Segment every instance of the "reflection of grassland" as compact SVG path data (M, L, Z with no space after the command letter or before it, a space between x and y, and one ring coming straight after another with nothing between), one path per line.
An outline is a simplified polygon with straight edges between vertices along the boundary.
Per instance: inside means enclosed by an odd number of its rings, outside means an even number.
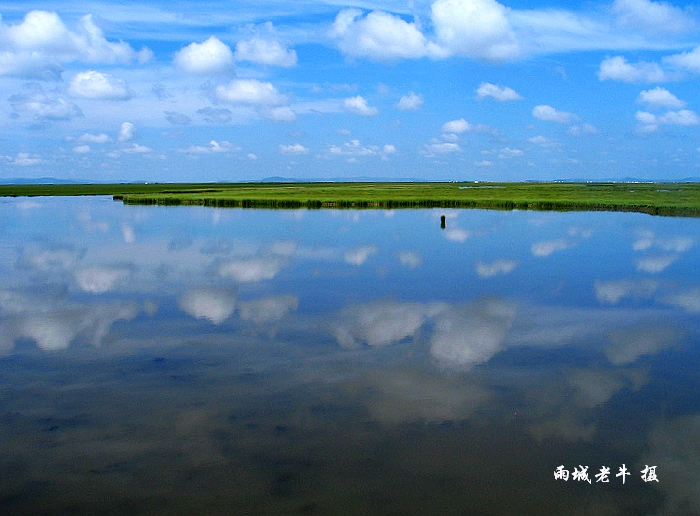
M349 182L345 183L227 183L171 184L37 185L0 185L0 195L7 196L54 195L111 195L127 204L192 205L256 208L425 208L436 207L551 210L564 211L584 210L645 212L650 214L700 216L700 183L502 183L392 182Z

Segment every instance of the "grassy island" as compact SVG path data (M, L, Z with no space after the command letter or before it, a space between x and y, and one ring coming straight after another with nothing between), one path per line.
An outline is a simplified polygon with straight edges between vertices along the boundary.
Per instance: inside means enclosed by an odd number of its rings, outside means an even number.
M126 204L169 205L192 205L222 207L263 208L387 208L477 208L511 210L516 209L571 211L625 211L674 216L700 216L700 183L640 183L594 182L590 183L550 182L505 183L491 182L315 182L311 183L195 183L26 185L0 185L0 196L23 196L110 195Z

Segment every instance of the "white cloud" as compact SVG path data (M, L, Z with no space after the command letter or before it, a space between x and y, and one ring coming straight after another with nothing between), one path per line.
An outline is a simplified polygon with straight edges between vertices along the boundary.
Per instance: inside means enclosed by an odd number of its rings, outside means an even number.
M614 0L612 11L619 16L620 23L650 34L665 33L683 33L691 30L697 25L689 12L664 2L655 2L648 0Z
M553 147L559 144L555 141L540 135L534 137L528 138L528 142L538 145L542 147Z
M44 161L39 155L26 153L18 153L15 158L10 157L10 163L15 166L32 166L44 163Z
M10 63L14 62L14 70L9 70L17 75L38 78L61 77L57 63L81 60L92 63L126 64L136 60L147 61L152 54L146 47L139 52L134 51L130 45L122 41L114 43L106 40L101 29L96 26L91 15L83 16L79 21L75 30L70 30L56 13L38 10L33 10L26 14L22 22L18 24L10 25L0 22L0 33L5 41L12 50L3 54L0 62Z
M502 159L506 159L515 157L519 157L523 155L524 155L524 151L523 151L519 149L512 149L507 147L502 149L499 152L499 158Z
M240 147L234 145L227 141L222 141L218 142L215 140L211 140L208 146L191 146L185 149L178 149L178 152L181 152L191 154L213 154L235 152L240 151Z
M114 289L119 283L127 279L131 275L131 270L126 267L99 267L92 267L81 269L75 272L75 279L81 291L97 294L107 292Z
M199 75L217 75L229 72L233 68L234 57L230 47L214 36L212 36L205 41L201 43L194 42L177 52L174 58L174 62L177 67L187 73Z
M616 305L622 299L627 297L638 298L650 298L659 287L659 282L646 279L636 281L628 280L606 281L595 280L594 286L598 302Z
M238 104L263 105L272 106L286 103L287 99L269 82L262 82L255 79L234 79L226 86L220 85L214 90L214 95L217 101Z
M381 147L373 145L367 146L363 146L359 140L354 139L349 142L347 142L340 146L335 145L331 145L328 150L328 155L336 155L347 156L351 158L370 156L378 156L386 160L388 155L396 153L396 148L390 144L386 144Z
M192 121L190 117L182 113L177 112L173 111L165 111L164 114L166 119L170 124L175 125L189 125Z
M492 60L503 60L518 57L521 53L515 34L508 19L508 10L495 0L438 0L431 5L432 19L438 42L451 53L461 55Z
M695 73L700 74L700 46L698 46L691 51L665 57L662 62L681 68L686 69Z
M471 236L471 232L467 230L460 228L451 228L443 231L444 236L449 240L456 242L461 243L467 240Z
M152 152L152 149L146 146L141 145L136 143L131 143L130 145L121 149L121 153L122 152L129 154L143 154L147 153Z
M440 132L447 133L459 134L473 130L474 126L464 119L457 119L459 120L454 120L444 123Z
M85 133L76 139L78 142L85 143L102 144L107 143L111 141L110 137L106 134L102 133L98 134Z
M491 97L498 101L508 101L521 100L523 97L514 90L508 87L503 87L488 83L481 83L477 90L477 99L483 99L487 97Z
M686 106L686 102L681 100L664 88L660 87L649 90L645 90L640 93L637 98L637 102L640 103L647 104L654 107L665 107L671 109L679 109Z
M309 153L309 149L298 143L294 144L286 145L279 145L279 149L282 154L290 154L297 155Z
M257 324L263 324L277 321L283 318L292 311L297 309L299 303L297 297L292 295L282 295L280 296L270 297L256 300L239 302L238 306L241 319L247 321L251 321Z
M461 370L469 369L476 365L487 362L493 356L504 348L505 337L516 315L516 310L512 305L498 300L486 300L468 306L460 307L453 307L439 314L436 319L434 332L430 340L430 354L440 365Z
M567 131L570 135L575 136L580 136L590 134L596 134L598 131L596 127L592 125L587 123L582 123L584 124L574 125L568 128Z
M236 260L227 262L220 265L218 271L222 277L229 277L241 283L257 282L262 280L273 279L283 266L279 259L271 257L265 257L263 258L256 258L244 260Z
M678 332L670 328L662 328L648 327L644 325L624 330L614 330L610 333L609 337L611 344L605 351L606 356L611 363L617 365L630 364L638 360L639 356L646 355L655 354L664 349L669 348L676 344L678 337Z
M474 166L483 167L489 167L493 165L493 162L488 160L480 160L482 161L474 162Z
M110 100L127 100L131 98L132 94L127 85L123 80L116 77L91 70L79 73L72 78L68 90L69 94L77 97L93 99Z
M334 336L341 347L354 350L364 344L373 347L378 347L396 343L404 339L415 336L420 327L425 323L427 319L444 309L444 305L438 304L426 304L390 301L377 301L359 305L355 305L344 309L338 321L333 324L332 331Z
M72 151L77 154L85 154L90 152L91 151L91 147L86 144L82 144L84 145L79 145L73 148Z
M658 116L652 113L642 111L638 111L635 116L636 120L641 123L638 130L642 132L652 132L657 130L660 125L678 125L683 126L700 125L700 118L694 111L688 110L681 110L679 111L669 111L663 115Z
M221 289L214 289L200 288L191 290L182 295L178 301L178 305L183 311L196 318L204 318L216 325L220 324L230 317L234 312L236 305L235 293Z
M27 93L12 95L8 99L16 116L23 114L31 116L35 119L41 121L66 121L83 116L81 109L74 103L61 97L49 95L45 94L42 87L37 84L31 84L26 87L29 91Z
M412 91L406 95L402 96L398 103L396 104L396 108L400 110L418 110L423 103L423 99L421 95L417 95Z
M543 121L549 121L564 124L568 124L578 119L578 118L574 113L559 111L552 107L547 105L538 105L533 108L532 113L533 117Z
M565 250L573 246L570 242L563 238L554 240L538 242L532 244L531 249L532 255L539 257L546 257L557 251Z
M688 313L696 314L700 313L700 288L696 287L694 288L679 292L669 295L661 299L661 302L666 304L684 309Z
M345 9L337 15L329 35L338 42L338 46L342 52L351 56L364 57L376 60L391 60L405 58L418 58L426 56L432 56L436 57L446 54L440 48L427 40L415 23L409 23L397 16L381 11L373 11L363 17L362 11L355 9Z
M414 269L420 266L423 262L421 257L418 253L410 251L403 251L398 254L398 257L401 264L411 269Z
M345 262L349 264L359 266L365 263L369 257L377 252L376 246L370 245L366 245L353 249L349 250L345 253L344 258Z
M661 272L679 259L678 255L673 254L671 255L667 255L649 256L637 259L636 262L636 267L638 271L640 271L654 274Z
M123 122L120 126L118 133L117 140L122 143L126 142L134 138L135 132L135 127L133 123L129 122Z
M292 67L297 64L297 53L293 50L287 49L278 41L269 39L253 38L252 39L238 42L233 56L236 61L247 61L271 66Z
M600 80L612 80L635 83L638 82L665 82L668 78L665 72L657 63L649 62L641 62L633 64L627 62L623 56L614 56L603 60L600 65L598 76Z
M378 112L377 108L368 106L367 100L363 97L358 95L358 96L348 98L344 99L343 104L344 109L351 113L367 117L375 116Z
M479 276L483 278L489 278L498 275L504 275L513 271L518 266L518 262L511 260L497 260L491 263L487 263L477 262L476 271Z

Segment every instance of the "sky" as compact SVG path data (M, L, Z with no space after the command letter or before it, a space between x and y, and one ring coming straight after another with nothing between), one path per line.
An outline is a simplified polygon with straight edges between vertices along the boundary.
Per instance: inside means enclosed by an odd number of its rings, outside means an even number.
M401 1L397 0L203 1L14 1L0 3L0 180L47 177L93 181L235 181L282 177L300 179L356 178L505 181L569 179L680 179L700 176L700 9L688 3L629 0L574 2L563 0L469 0Z

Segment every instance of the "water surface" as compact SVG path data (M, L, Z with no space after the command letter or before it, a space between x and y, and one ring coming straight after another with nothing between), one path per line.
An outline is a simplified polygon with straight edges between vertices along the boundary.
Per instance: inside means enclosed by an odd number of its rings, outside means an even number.
M191 514L200 513L312 514L690 514L700 512L700 290L699 219L654 217L631 213L561 213L466 210L289 211L125 206L103 198L21 198L0 200L0 513L67 513ZM653 467L659 482L642 480L644 468ZM553 475L560 465L571 473L567 482ZM603 466L609 468L608 482L596 481ZM586 466L589 482L572 478ZM630 476L616 476L623 464Z

